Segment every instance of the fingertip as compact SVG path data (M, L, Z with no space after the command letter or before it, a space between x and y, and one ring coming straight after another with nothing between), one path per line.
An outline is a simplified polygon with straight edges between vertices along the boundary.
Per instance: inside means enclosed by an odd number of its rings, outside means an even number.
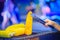
M43 20L46 22L48 22L48 19Z
M48 26L48 23L46 23L45 26Z

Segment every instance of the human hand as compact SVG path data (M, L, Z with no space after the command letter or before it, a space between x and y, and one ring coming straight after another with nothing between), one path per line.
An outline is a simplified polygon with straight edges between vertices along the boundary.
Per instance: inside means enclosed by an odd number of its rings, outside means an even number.
M46 19L45 22L46 22L45 25L48 26L49 25L54 26L56 23L55 22L48 19Z

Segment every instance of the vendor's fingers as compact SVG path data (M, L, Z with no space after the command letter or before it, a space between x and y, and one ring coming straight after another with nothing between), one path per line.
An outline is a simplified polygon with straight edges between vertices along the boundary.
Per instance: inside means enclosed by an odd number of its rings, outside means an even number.
M50 23L46 23L45 26L48 26L49 24Z
M47 19L43 21L48 22L51 20Z

